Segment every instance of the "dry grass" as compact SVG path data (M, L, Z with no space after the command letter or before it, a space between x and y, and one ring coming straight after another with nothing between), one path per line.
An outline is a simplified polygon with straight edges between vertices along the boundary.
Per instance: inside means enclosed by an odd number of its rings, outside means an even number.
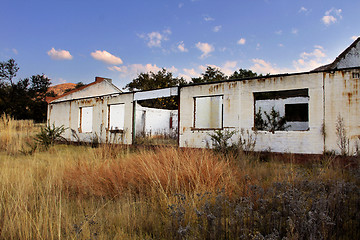
M300 165L283 163L274 161L260 162L258 155L244 155L238 158L217 155L208 150L181 150L174 148L157 148L150 150L133 150L126 147L106 145L100 147L56 145L43 152L36 151L33 155L24 155L19 152L27 141L30 141L39 128L30 122L24 121L19 122L3 116L0 126L0 239L169 239L173 236L170 230L176 233L173 223L174 216L170 212L183 213L181 224L193 223L197 218L194 209L201 209L204 205L203 194L214 193L223 188L227 197L237 199L241 196L251 196L254 184L265 189L277 182L296 183L304 178L316 181L328 181L332 180L355 181L349 171L332 167L328 164L319 164L314 167L305 168ZM169 210L169 206L173 206L179 203L181 198L183 208Z
M27 143L31 142L35 134L40 131L42 124L36 124L31 120L18 120L16 121L9 116L3 114L0 118L0 151L6 152L8 154L14 155L24 148L27 144Z
M235 166L229 160L219 161L218 157L209 151L203 150L192 150L180 151L175 148L158 148L152 151L146 150L142 150L135 154L116 159L105 159L102 161L79 161L75 166L65 170L64 179L63 181L69 193L79 196L97 196L113 198L122 196L124 192L139 193L147 195L151 193L155 190L167 196L182 192L190 193L209 191L209 192L224 188L228 191L234 191L237 187L237 183L241 177Z

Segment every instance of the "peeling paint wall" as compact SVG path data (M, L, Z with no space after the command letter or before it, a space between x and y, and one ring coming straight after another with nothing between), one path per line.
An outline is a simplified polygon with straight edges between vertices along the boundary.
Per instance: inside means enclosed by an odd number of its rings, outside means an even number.
M260 78L185 86L179 88L180 100L180 120L178 124L176 111L154 109L135 106L136 114L135 132L142 131L155 133L159 129L166 129L170 131L170 117L172 117L172 129L178 126L180 147L188 147L203 148L211 145L210 135L217 129L234 130L238 133L231 139L236 142L242 129L251 131L249 133L257 134L256 151L320 154L326 151L340 152L336 130L336 123L339 116L344 120L345 128L349 142L349 154L354 154L357 143L360 147L360 68L354 68L327 72L312 72L297 74L272 76ZM103 92L96 83L93 97L84 97L78 94L79 99L60 99L48 105L48 123L66 127L65 138L76 142L71 130L83 141L91 141L97 136L101 142L109 142L131 144L133 127L134 93L126 93L109 95L98 97L96 95ZM298 103L307 104L308 112L306 126L297 125L284 131L260 131L254 132L254 116L259 107L269 111L273 105L282 115L284 111L283 106ZM306 96L294 96L284 99L260 99L256 97L258 93L276 92L294 90L298 91L306 89ZM91 132L85 132L80 129L80 116L81 108L92 107L92 127ZM122 104L115 116L111 118L111 106ZM215 100L206 108L209 99ZM104 91L110 91L105 85ZM117 124L117 128L110 128ZM117 122L118 117L122 119Z
M223 82L214 84L198 85L180 88L180 114L179 133L180 147L192 147L201 148L211 144L209 133L213 133L213 129L196 128L194 125L195 121L194 108L195 110L195 98L213 96L222 96L223 116L223 127L231 130L239 128L240 111L239 110L240 82ZM214 115L219 115L216 111Z
M360 69L351 69L349 70L341 70L327 73L323 73L325 88L324 87L325 95L324 103L325 101L325 146L326 150L340 152L338 144L338 137L336 134L336 123L339 116L343 118L347 135L350 145L349 150L350 154L354 153L357 141L360 144L360 81L359 77L360 73Z
M257 138L256 151L263 151L270 150L274 152L313 153L322 153L323 149L323 138L321 133L322 127L323 108L322 87L322 73L306 73L306 74L272 77L220 83L184 87L180 89L180 125L179 127L180 147L205 147L212 142L209 136L214 130L208 129L204 130L194 129L193 123L194 119L194 103L193 98L200 96L222 95L224 100L223 105L223 129L236 130L239 135L241 128L253 132L255 107L254 93L258 92L269 91L291 90L309 88L309 131L281 131L273 133L265 131L258 131ZM238 137L238 134L233 137L234 142Z
M64 127L68 128L65 133L65 138L72 141L77 141L76 137L73 135L73 131L81 141L87 142L91 142L94 138L98 138L100 142L105 142L129 144L132 144L132 119L133 109L132 105L133 97L133 93L120 94L111 96L111 95L100 97L92 97L83 99L53 103L49 104L49 116L48 120L49 124L55 124L55 126L59 126L63 125ZM123 129L110 129L110 117L109 112L110 106L116 104L124 104ZM80 127L80 116L81 108L86 108L88 107L92 107L92 130L88 132L84 132Z

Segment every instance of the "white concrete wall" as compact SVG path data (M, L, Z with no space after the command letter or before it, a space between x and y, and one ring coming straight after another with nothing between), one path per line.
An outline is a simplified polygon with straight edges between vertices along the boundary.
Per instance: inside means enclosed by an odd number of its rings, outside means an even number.
M309 131L280 131L273 133L265 131L258 131L257 136L257 142L255 150L260 151L270 150L274 152L315 153L322 153L324 148L323 143L322 129L323 109L322 73L307 73L304 74L266 78L211 84L183 87L180 90L180 147L205 147L210 141L209 134L215 132L212 130L203 130L195 129L193 125L194 119L194 97L202 96L223 95L224 97L223 108L224 106L223 123L224 129L235 130L239 132L242 128L251 132L254 126L254 117L255 109L254 92L292 90L309 88ZM233 140L238 139L235 135Z
M239 129L240 110L239 110L240 82L221 82L223 83L199 85L184 87L180 88L180 116L179 131L180 147L190 147L201 148L205 147L209 144L211 144L211 139L209 134L214 132L214 130L208 129L195 128L194 123L194 97L215 96L223 95L223 127L230 130Z
M325 132L326 136L325 143L326 150L340 152L338 145L338 137L336 134L336 124L338 116L342 117L344 121L346 130L350 145L349 150L352 155L355 150L355 146L358 141L360 145L360 78L353 78L353 73L360 73L360 69L354 69L352 70L345 70L335 71L331 73L324 73L325 93Z
M339 152L338 141L336 133L336 122L339 115L343 118L350 145L349 150L350 154L354 153L357 141L360 145L360 78L359 80L360 69L353 69L328 72L315 72L299 74L276 76L264 78L186 86L180 88L180 106L179 141L180 147L205 147L212 142L209 134L214 133L214 129L200 129L195 127L194 110L195 97L223 96L223 129L235 130L239 133L241 129L253 131L254 123L255 104L254 93L261 92L308 89L309 118L307 131L277 131L273 133L266 131L257 131L257 138L256 151L270 150L274 152L305 153L321 154L325 150ZM63 125L69 128L64 135L70 140L75 140L71 134L70 128L75 130L82 141L91 141L96 132L102 142L114 142L132 144L133 97L133 93L125 93L118 95L97 97L75 100L68 100L51 103L48 108L48 122L57 126ZM169 127L169 118L171 114L177 120L175 111L144 108L136 107L137 113L137 122L141 112L146 112L143 125L145 130L155 132L159 129L165 129ZM124 104L124 130L120 132L109 132L109 116L108 112L110 104ZM93 106L92 132L86 133L79 131L79 118L80 108ZM288 99L291 103L300 102L305 99ZM231 140L236 141L238 134ZM266 110L267 103L261 109ZM275 106L281 103L274 101ZM136 129L140 128L137 123Z
M145 133L146 135L150 136L168 134L176 134L178 126L178 115L177 110L158 109L156 108L143 107L137 103L136 108L136 135ZM170 128L170 118L172 118L172 128Z
M64 137L72 141L76 140L72 135L71 129L74 129L81 141L90 142L95 136L99 137L100 142L111 142L127 144L132 144L132 120L133 108L132 103L133 97L133 93L125 93L120 95L97 97L93 97L85 99L51 103L48 108L48 123L56 126L60 126L62 125L67 128ZM109 126L109 104L124 104L124 129L121 131L110 131ZM92 130L91 132L85 132L81 131L79 123L80 123L80 107L93 107Z

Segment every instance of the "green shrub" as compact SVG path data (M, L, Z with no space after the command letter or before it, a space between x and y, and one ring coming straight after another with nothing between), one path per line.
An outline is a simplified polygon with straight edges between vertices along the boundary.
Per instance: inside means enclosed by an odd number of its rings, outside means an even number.
M65 131L67 128L66 129L63 125L58 127L57 128L54 124L45 127L41 129L40 133L36 135L35 140L36 142L44 148L47 149L51 146L57 141L66 141L66 139L65 138L61 136Z

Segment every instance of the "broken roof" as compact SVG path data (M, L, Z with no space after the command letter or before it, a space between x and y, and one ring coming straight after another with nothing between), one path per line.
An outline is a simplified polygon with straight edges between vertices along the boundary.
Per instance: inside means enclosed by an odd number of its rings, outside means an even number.
M322 71L339 69L353 67L359 67L360 65L360 37L359 37L335 59L332 63L318 67L312 71Z

